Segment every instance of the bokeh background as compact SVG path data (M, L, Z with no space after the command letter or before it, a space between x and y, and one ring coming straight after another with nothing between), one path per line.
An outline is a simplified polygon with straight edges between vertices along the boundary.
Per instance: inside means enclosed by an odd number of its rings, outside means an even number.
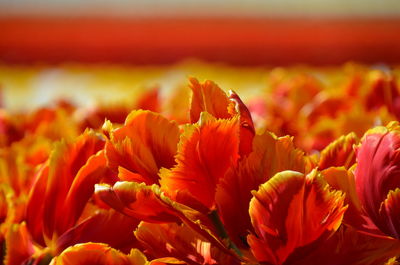
M99 101L114 102L125 100L155 86L167 90L186 83L187 76L195 76L201 79L213 79L225 89L248 90L254 91L265 87L268 74L278 66L308 65L320 67L342 66L350 61L371 65L378 68L394 66L400 62L400 0L268 0L228 1L138 0L134 1L122 0L113 1L97 0L86 1L42 0L0 0L0 84L3 90L4 106L10 109L30 109L50 102L55 98L66 97L80 104L89 105Z
M123 0L112 1L96 0L87 1L37 0L0 0L0 60L11 63L21 63L41 61L54 63L68 61L93 62L110 62L140 64L150 64L171 63L190 57L198 58L209 61L221 61L238 65L284 65L296 63L327 64L337 64L352 60L370 63L380 62L393 63L400 61L399 43L400 21L400 2L396 0L270 0L226 1L140 0L133 1Z

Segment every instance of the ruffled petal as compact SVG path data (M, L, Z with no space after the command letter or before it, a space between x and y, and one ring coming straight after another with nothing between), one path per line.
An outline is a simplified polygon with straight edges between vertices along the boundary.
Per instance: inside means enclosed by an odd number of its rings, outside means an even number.
M192 123L198 122L202 112L206 112L219 119L228 119L238 115L240 116L240 141L239 152L242 157L250 153L252 148L252 141L255 134L255 130L251 114L246 106L237 94L233 90L229 91L229 98L225 93L225 92L214 83L208 80L201 85L198 80L194 78L190 78L190 87L193 93L191 98L190 119Z
M215 194L218 183L222 179L229 168L235 165L238 159L239 139L239 122L236 117L228 120L216 120L207 113L203 113L198 124L194 125L189 125L181 137L178 153L176 158L177 162L176 166L170 170L162 172L160 182L162 190L166 191L174 199L178 191L189 191L195 199L208 208L215 207Z
M207 112L217 118L227 119L231 117L230 113L228 111L228 107L230 102L227 96L224 91L220 88L214 82L207 80L202 84L195 78L190 78L190 87L193 93L191 100L190 111L190 119L192 123L196 123L199 120L201 112Z
M310 161L300 149L295 148L291 138L286 136L279 138L270 133L265 133L262 135L258 135L254 138L252 154L240 161L237 168L229 170L225 177L218 186L216 196L216 200L221 218L230 236L237 245L243 247L247 247L246 237L249 231L253 231L248 210L250 201L252 197L251 191L256 189L277 173L284 170L292 170L304 173L310 171Z
M342 136L327 146L321 153L318 165L319 169L321 170L325 169L329 167L338 167L342 166L348 169L355 164L355 152L353 146L357 144L359 140L355 133L351 133L345 136Z
M252 223L256 234L252 234L248 236L248 241L252 251L258 261L262 261L269 262L273 264L282 264L296 248L302 247L315 241L325 234L330 234L338 229L341 223L346 207L343 206L344 201L344 197L341 192L335 191L330 191L328 186L317 172L313 171L305 177L300 173L292 171L285 171L277 174L267 182L260 186L259 190L253 193L254 196L250 203L250 214Z
M147 264L147 259L139 250L133 249L129 255L126 255L112 248L105 244L95 243L83 243L85 244L80 244L67 248L60 256L56 257L51 261L50 265L86 265L90 264L103 265L143 265Z
M107 142L105 150L109 166L116 171L121 167L138 174L141 175L147 184L153 184L159 181L158 172L161 167L170 168L175 164L174 157L176 153L179 139L179 130L176 122L170 121L159 114L148 111L137 110L130 113L126 119L124 126L114 130L107 128L111 138Z

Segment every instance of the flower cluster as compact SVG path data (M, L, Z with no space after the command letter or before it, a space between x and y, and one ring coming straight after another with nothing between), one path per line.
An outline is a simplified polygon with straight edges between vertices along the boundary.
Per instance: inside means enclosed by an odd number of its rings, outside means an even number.
M160 109L157 93L152 92L143 96L135 111L122 108L100 108L87 113L66 102L25 114L0 113L0 241L4 250L1 257L5 265L36 264L66 265L73 264L286 264L396 264L400 250L400 124L396 121L400 115L400 95L393 75L380 71L371 71L364 75L354 77L349 84L336 90L323 88L316 80L307 75L288 76L278 71L271 80L272 88L265 97L250 101L247 107L235 92L226 93L213 82L190 79L191 98L186 119L182 108L172 109L168 114L156 112ZM387 125L375 126L377 122Z

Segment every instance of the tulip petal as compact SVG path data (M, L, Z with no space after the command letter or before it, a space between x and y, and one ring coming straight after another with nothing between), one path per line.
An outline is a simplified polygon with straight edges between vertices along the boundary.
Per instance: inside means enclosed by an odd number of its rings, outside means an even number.
M325 169L329 167L338 167L342 166L348 169L355 163L355 152L353 146L358 143L358 138L355 133L351 133L341 137L337 139L322 150L318 166L320 170Z
M203 263L205 259L202 254L197 252L195 245L192 244L191 239L195 240L195 236L192 231L185 226L181 227L181 226L173 223L154 225L150 223L142 222L135 232L135 235L144 247L145 251L156 258L167 256L172 256L184 260L189 263ZM180 233L180 230L184 230L186 228L184 232ZM207 258L211 259L209 253Z
M42 165L37 174L36 178L29 196L29 199L27 203L26 216L27 227L34 241L40 245L45 246L45 243L43 235L43 221L44 203L44 199L43 194L45 194L47 185L49 168L48 164Z
M0 224L3 224L5 221L6 220L9 209L8 201L7 199L7 195L10 191L8 190L10 189L8 185L2 184L0 186Z
M40 235L40 231L44 231L45 239L50 240L60 235L68 229L76 222L83 210L84 205L90 197L94 190L93 186L96 181L100 179L103 166L105 161L101 154L95 155L104 145L104 141L99 136L92 132L88 131L82 135L73 143L67 143L63 141L56 144L50 157L48 166L43 169L33 187L28 201L27 212L27 220L28 228L33 235L36 242L43 245L43 239ZM67 199L70 204L65 204ZM69 191L71 195L68 197Z
M235 103L235 112L231 111L233 113L239 114L240 118L240 137L239 135L240 141L239 152L241 156L245 156L251 153L252 149L253 139L255 135L255 130L253 121L250 113L248 109L237 94L233 91L229 91L230 93L229 99Z
M255 134L254 126L250 112L246 106L235 92L229 90L229 98L224 91L211 81L207 80L204 84L200 84L198 80L194 78L190 78L191 83L190 87L193 93L191 101L190 116L191 122L194 123L198 121L201 115L201 112L206 112L219 119L227 119L231 118L237 114L240 116L240 142L239 153L244 156L251 152L252 144L252 140Z
M147 265L165 265L182 264L187 264L186 262L179 260L175 258L167 257L163 258L155 259L146 264Z
M248 236L248 241L252 251L257 260L269 262L273 264L282 264L295 249L311 243L325 234L329 234L337 230L340 225L346 207L343 207L344 197L339 191L330 191L329 186L325 183L320 175L314 170L305 177L300 173L292 171L285 171L277 174L263 185L261 185L258 191L253 193L254 196L250 203L250 207L249 211L256 235L252 234Z
M364 210L378 228L385 232L392 231L388 235L398 238L398 234L392 229L388 229L388 221L381 218L379 210L382 202L386 201L388 192L400 186L400 129L397 123L393 123L385 127L377 127L367 132L363 138L360 146L357 151L357 166L355 172L356 189Z
M326 169L321 172L324 178L332 188L343 191L346 197L344 202L349 206L345 214L344 218L345 222L361 229L376 232L376 227L370 227L369 223L366 223L366 220L362 213L361 203L357 195L355 182L353 174L351 170L347 170L342 167L338 168L333 167Z
M385 234L391 235L395 238L399 239L400 237L400 188L395 188L397 189L389 192L386 199L382 204L379 210L381 218L381 223L386 225L380 227Z
M56 257L51 261L50 265L85 265L89 264L104 265L143 265L147 264L147 260L145 256L139 251L135 249L131 251L130 255L126 255L112 248L105 244L95 243L83 243L85 244L80 244L67 248L60 256Z
M229 170L225 177L217 187L216 200L221 218L228 232L232 239L238 246L247 247L246 237L249 231L253 231L248 210L250 201L252 197L251 191L256 189L277 173L284 170L292 170L304 173L308 171L310 167L308 159L300 149L296 149L291 138L286 136L278 138L270 133L267 132L262 135L258 135L254 138L252 154L240 161L237 168Z
M199 120L201 112L207 112L217 118L226 119L230 118L231 116L228 111L228 107L230 102L227 96L224 91L220 88L213 82L208 80L201 84L199 82L196 78L190 78L190 87L193 93L191 100L190 113L190 119L192 123L196 123Z
M72 183L67 195L65 199L64 205L65 213L69 213L58 220L60 228L63 225L63 230L73 226L78 219L82 212L86 204L92 195L94 191L94 186L103 176L106 171L106 160L103 151L99 151L97 154L90 157L85 165L80 169Z
M350 264L355 265L375 265L382 264L390 258L398 254L400 249L400 243L397 241L389 238L377 237L364 233L358 231L351 227L342 225L330 238L322 242L316 241L308 253L302 252L294 253L287 262L288 264L299 265L320 265L322 260L324 265L346 265Z
M157 258L164 257L174 257L180 260L185 261L189 264L239 264L239 261L232 256L228 255L224 252L222 252L201 236L184 224L169 223L167 224L154 224L142 222L135 232L135 235L145 248L146 252Z
M175 215L174 211L161 199L156 195L160 193L158 187L154 184L151 186L147 186L143 183L129 182L116 182L113 187L104 184L100 185L96 185L96 193L107 205L120 212L132 217L150 222L172 222L180 220Z
M211 81L207 80L204 84L200 84L198 80L194 78L190 78L191 83L190 87L193 93L191 100L190 117L191 122L194 123L198 121L201 115L201 112L206 112L219 119L229 119L236 115L240 115L240 141L239 152L241 156L245 156L251 152L253 138L255 134L255 130L251 115L248 109L237 94L233 90L229 91L229 98L224 91Z
M115 130L110 132L110 138L106 145L106 155L110 167L117 171L118 167L122 167L134 173L141 175L147 184L151 184L158 183L158 172L161 167L170 168L175 164L174 157L175 156L179 139L179 130L176 123L168 120L159 114L148 111L137 110L130 113L127 118L124 126Z
M214 225L208 216L191 208L171 200L162 193L157 185L147 186L143 183L127 182L117 182L112 188L108 185L96 185L96 193L107 205L116 210L134 218L153 223L162 223L169 222L184 223L221 250L232 255L218 237Z
M24 222L20 224L12 224L9 229L6 238L6 255L4 261L4 265L19 265L30 259L30 258L34 252L34 248L28 231Z
M181 138L177 158L177 165L169 171L162 171L160 183L163 190L167 192L174 199L178 191L189 191L193 196L196 199L208 208L214 207L215 203L215 198L216 186L223 177L229 168L235 165L238 158L239 138L239 123L236 117L229 120L216 120L208 114L203 113L198 124L188 126Z
M122 167L118 167L118 179L122 181L127 181L141 183L146 183L146 179L141 175L137 173L132 172Z
M369 90L365 98L365 107L369 110L377 109L383 106L387 107L388 110L395 115L398 120L400 116L400 111L398 102L400 97L396 79L392 74L385 73L380 71L371 71L369 75L367 76L370 82Z
M127 251L136 246L137 242L134 237L133 232L137 227L140 221L134 218L128 217L111 209L109 210L100 210L67 231L57 239L57 253L60 253L68 247L79 243L92 242L106 243L111 247L123 251Z

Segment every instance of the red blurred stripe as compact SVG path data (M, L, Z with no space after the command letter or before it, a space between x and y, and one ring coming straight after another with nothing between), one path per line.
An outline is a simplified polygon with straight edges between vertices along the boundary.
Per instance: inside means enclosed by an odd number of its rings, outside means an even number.
M30 63L39 61L50 63L56 63L68 61L149 64L172 63L188 57L195 57L210 61L221 61L242 65L308 63L319 64L334 64L352 60L368 63L382 62L393 63L400 63L400 19L269 19L231 18L79 18L70 18L2 17L0 21L0 60L9 63Z

